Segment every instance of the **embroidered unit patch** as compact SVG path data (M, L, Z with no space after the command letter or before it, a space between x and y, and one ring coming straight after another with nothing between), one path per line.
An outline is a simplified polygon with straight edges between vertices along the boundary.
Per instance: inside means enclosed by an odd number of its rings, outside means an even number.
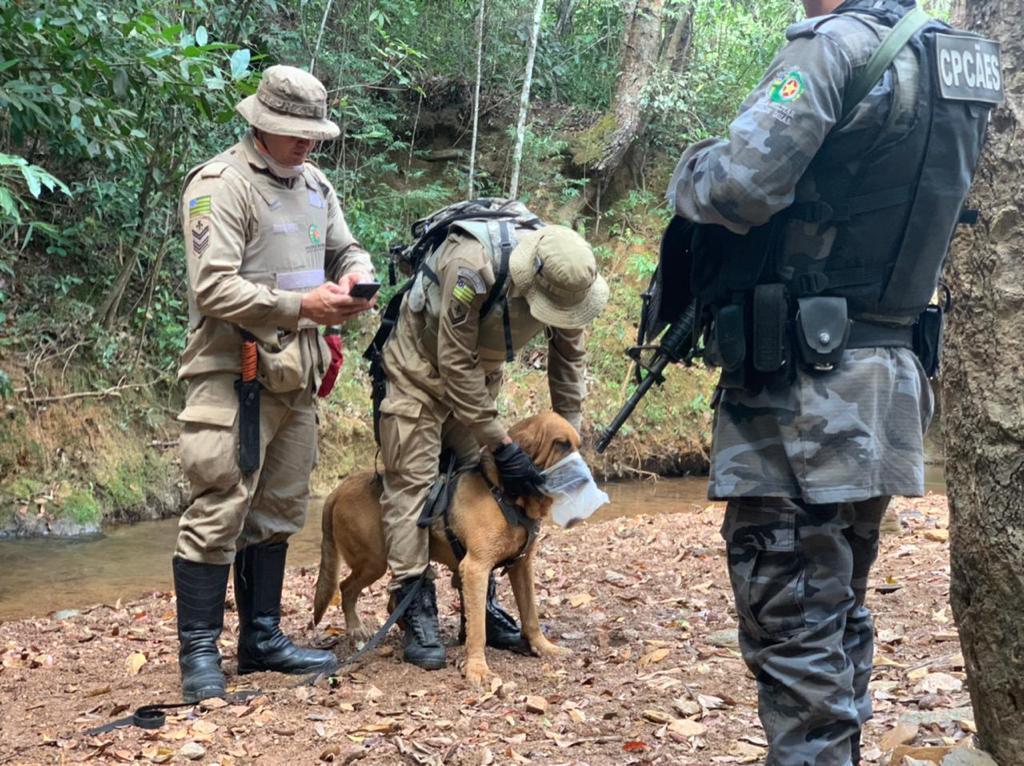
M311 224L308 228L308 235L310 240L313 245L320 245L323 243L321 230L315 224Z
M776 103L788 103L799 99L805 89L805 85L801 73L795 69L786 74L775 79L770 86L770 100Z
M471 305L477 293L465 277L459 276L453 289L452 295L455 300L466 305Z
M194 198L189 201L189 219L192 220L201 216L207 216L211 214L212 208L212 201L210 195L205 195L200 197Z
M205 219L199 219L193 226L191 230L192 242L192 249L195 254L201 256L207 250L210 243L210 229Z

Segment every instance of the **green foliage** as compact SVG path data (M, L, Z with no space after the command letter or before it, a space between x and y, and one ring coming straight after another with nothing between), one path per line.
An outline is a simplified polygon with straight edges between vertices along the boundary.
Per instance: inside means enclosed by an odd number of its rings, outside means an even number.
M72 490L69 495L59 504L63 514L78 524L85 525L99 522L102 516L100 506L90 489L83 488Z

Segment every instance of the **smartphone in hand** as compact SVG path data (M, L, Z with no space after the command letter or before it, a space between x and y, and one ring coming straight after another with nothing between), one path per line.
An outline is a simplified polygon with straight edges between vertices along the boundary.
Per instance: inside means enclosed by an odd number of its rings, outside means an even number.
M375 281L357 282L352 286L349 293L351 297L368 300L372 298L378 291L381 285L380 282Z

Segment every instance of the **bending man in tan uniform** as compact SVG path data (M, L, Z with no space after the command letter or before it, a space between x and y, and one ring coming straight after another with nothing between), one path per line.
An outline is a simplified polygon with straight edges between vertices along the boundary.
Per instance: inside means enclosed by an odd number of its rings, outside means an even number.
M181 203L187 259L190 331L178 376L189 382L180 445L183 470L190 483L190 504L182 517L173 566L175 584L183 693L187 701L224 695L225 683L217 641L222 629L227 577L232 561L235 566L235 596L239 619L238 670L242 673L270 670L288 673L330 671L337 665L333 653L296 647L279 629L280 605L288 538L302 528L307 507L309 478L317 458L315 396L331 358L317 325L341 323L373 305L348 295L352 285L372 275L371 260L351 235L332 187L320 170L304 160L317 141L336 137L339 129L327 119L326 90L316 78L294 67L274 66L265 71L257 92L236 107L253 128L239 143L188 173ZM255 413L239 404L242 339L255 339L260 390ZM257 467L240 468L240 421L251 426L250 453L259 455Z
M431 670L445 664L445 650L438 636L436 598L429 563L428 530L417 527L418 516L437 473L442 446L452 449L461 461L476 461L481 448L493 450L506 492L513 496L539 493L543 478L528 456L509 438L496 410L495 398L501 384L501 365L543 330L548 336L548 379L553 408L579 429L585 388L583 329L604 309L609 287L599 274L590 245L571 229L554 225L531 231L493 221L461 221L453 225L447 240L430 255L401 306L398 324L383 350L383 365L388 379L387 394L381 404L380 437L384 471L382 501L388 558L398 601L424 571L428 577L405 617L405 660ZM495 601L492 577L487 610L487 644L515 650L525 646L518 625ZM510 249L503 301L498 300L481 316L500 271L502 237Z

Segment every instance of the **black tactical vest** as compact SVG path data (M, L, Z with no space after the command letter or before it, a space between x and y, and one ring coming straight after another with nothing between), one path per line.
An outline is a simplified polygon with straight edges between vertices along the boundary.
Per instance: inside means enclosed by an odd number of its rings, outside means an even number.
M851 138L830 134L805 173L814 177L818 198L795 203L743 237L718 226L697 226L692 286L701 303L715 312L728 304L746 303L749 312L751 295L756 285L779 284L791 303L790 316L796 311L796 300L812 295L845 298L850 318L872 321L910 323L924 310L932 296L980 154L990 108L1002 99L997 44L930 19L907 43L920 63L914 123L900 134L890 130ZM786 224L795 220L833 226L836 234L827 257L802 266L781 265ZM894 1L849 0L835 12L869 14L893 27L908 10L906 6ZM856 104L846 105L844 119Z

